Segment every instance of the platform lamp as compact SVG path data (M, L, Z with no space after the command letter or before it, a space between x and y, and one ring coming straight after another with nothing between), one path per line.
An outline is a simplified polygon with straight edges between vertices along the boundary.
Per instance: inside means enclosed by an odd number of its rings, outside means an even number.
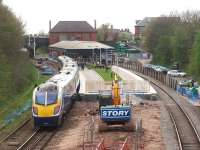
M34 40L33 47L34 51L33 58L35 58L36 52L35 53L36 49L35 51L36 45L35 38L35 34L34 36Z

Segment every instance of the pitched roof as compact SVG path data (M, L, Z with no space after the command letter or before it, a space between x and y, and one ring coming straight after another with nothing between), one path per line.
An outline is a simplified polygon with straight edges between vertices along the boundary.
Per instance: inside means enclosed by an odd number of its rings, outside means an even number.
M134 26L143 26L144 27L145 26L153 20L157 18L155 17L147 17L142 20L137 21L136 25Z
M89 24L85 21L60 21L50 30L51 34L53 32L96 32L96 30Z
M69 50L76 49L114 49L114 48L105 44L94 41L63 41L56 43L49 46L51 48L67 49L71 49Z

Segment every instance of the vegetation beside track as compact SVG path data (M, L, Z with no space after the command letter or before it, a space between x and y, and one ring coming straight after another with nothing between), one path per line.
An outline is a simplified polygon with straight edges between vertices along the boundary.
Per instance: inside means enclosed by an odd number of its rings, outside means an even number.
M141 43L145 48L147 50L153 54L153 58L152 63L162 65L167 67L180 69L185 71L189 74L193 76L195 79L200 81L200 51L199 49L200 45L200 11L193 10L195 11L188 11L180 13L173 12L169 15L165 17L159 17L156 19L152 20L150 24L146 27L144 37Z
M13 125L17 125L20 120L24 117L25 113L23 114L17 112L26 112L21 110L25 104L26 106L28 102L31 104L32 91L36 83L40 83L48 78L41 76L38 77L38 73L30 59L28 53L21 50L23 46L24 26L23 22L13 13L11 9L6 6L0 1L0 42L0 101L0 132L6 128ZM14 116L17 116L15 120L10 119ZM12 125L11 122L15 122Z
M17 127L25 120L31 116L31 108L30 110L33 89L35 88L35 84L39 84L45 81L50 77L48 76L38 74L37 70L35 69L32 71L35 72L36 79L32 84L25 92L20 95L15 98L17 99L13 99L13 103L8 103L8 104L5 108L1 108L0 121L1 124L7 120L5 119L13 119L11 122L1 129L0 127L0 132L3 137L5 135ZM20 109L24 108L22 107L26 107L28 108L27 111L21 113L18 117L14 118L11 118L13 114L13 112L20 113L17 111L21 111ZM1 135L0 137L1 139ZM8 108L10 109L7 109Z
M105 68L107 67L101 67L101 68L95 65L91 64L87 66L89 69L92 69L98 73L104 80L105 81L112 81L114 78L114 71L113 73L110 67ZM119 78L121 80L120 76L118 76L118 80Z

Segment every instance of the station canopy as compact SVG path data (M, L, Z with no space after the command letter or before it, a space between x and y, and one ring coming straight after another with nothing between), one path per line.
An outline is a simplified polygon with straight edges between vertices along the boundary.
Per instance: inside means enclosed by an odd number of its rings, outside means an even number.
M70 50L83 50L98 49L113 49L115 48L101 43L100 42L92 41L62 41L57 43L56 43L49 46L51 48L56 48Z

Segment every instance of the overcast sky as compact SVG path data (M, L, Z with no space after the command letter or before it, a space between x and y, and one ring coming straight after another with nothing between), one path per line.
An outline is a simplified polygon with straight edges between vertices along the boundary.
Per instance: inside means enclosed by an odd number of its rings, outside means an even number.
M41 31L48 32L49 27L49 20L52 20L52 27L59 21L70 20L70 21L77 20L84 20L89 22L94 27L94 19L98 20L97 21L97 27L104 23L112 23L114 26L114 28L128 28L133 32L136 19L142 19L145 17L154 17L159 16L163 14L169 14L171 11L200 10L200 0L3 0L5 5L6 4L15 12L17 16L20 16L26 25L26 33L37 33Z

